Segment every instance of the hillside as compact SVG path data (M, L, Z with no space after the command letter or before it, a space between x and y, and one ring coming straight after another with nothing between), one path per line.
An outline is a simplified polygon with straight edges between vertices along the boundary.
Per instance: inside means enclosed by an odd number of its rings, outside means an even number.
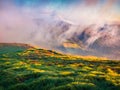
M81 56L63 55L63 54L50 50L41 49L37 49L33 47L26 44L18 44L14 43L14 44L7 43L3 43L1 44L0 45L0 90L120 90L120 61L107 60L103 58L99 58L92 56L85 56L87 57Z

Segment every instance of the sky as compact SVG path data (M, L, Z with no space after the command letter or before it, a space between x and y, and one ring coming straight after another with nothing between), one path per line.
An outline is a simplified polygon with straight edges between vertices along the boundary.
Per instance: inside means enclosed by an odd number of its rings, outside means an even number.
M16 8L23 9L23 11L27 11L26 12L31 9L31 13L34 8L34 12L36 10L38 10L38 12L36 12L39 17L40 12L41 13L46 12L53 12L57 13L63 17L69 20L79 24L80 22L80 20L85 19L89 19L86 21L92 21L96 20L96 18L100 17L101 19L105 21L110 20L115 20L120 19L120 0L0 0L0 4L1 8L7 8L8 6L8 11L11 4L11 8L13 5L15 9ZM90 18L87 16L90 15Z
M75 35L72 34L83 32L86 27L87 27L91 25L97 25L98 27L102 26L106 24L116 23L120 23L120 0L0 0L0 42L13 42L28 43L36 45L45 48L54 49L57 47L61 46L65 41ZM99 37L97 36L96 37L92 37L88 42L92 43ZM95 34L97 30L92 30L90 31L94 31ZM91 44L87 43L86 47ZM95 35L100 35L101 34L97 34ZM116 41L116 37L114 37L115 39ZM115 31L117 30L112 30Z

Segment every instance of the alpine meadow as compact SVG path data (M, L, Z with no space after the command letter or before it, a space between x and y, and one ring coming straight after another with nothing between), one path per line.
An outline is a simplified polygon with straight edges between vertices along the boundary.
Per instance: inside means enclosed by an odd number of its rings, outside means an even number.
M0 90L120 90L120 0L0 0Z

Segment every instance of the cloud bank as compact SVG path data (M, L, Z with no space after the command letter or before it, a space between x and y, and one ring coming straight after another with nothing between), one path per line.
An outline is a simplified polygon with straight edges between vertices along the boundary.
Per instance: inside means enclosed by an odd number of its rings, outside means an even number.
M27 43L50 49L60 50L66 53L70 53L75 54L105 56L114 59L120 59L120 15L119 6L120 2L117 0L73 0L69 0L63 1L65 0L59 0L59 2L56 0L11 0L11 2L8 0L1 0L0 3L0 42L12 42Z

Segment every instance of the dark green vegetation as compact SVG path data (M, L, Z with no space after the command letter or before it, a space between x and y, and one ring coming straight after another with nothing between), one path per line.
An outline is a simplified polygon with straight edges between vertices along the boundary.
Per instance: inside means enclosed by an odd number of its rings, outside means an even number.
M73 56L60 54L50 50L38 49L36 49L28 45L20 44L0 44L0 90L120 90L120 61L115 61L105 60L101 58L91 57Z

